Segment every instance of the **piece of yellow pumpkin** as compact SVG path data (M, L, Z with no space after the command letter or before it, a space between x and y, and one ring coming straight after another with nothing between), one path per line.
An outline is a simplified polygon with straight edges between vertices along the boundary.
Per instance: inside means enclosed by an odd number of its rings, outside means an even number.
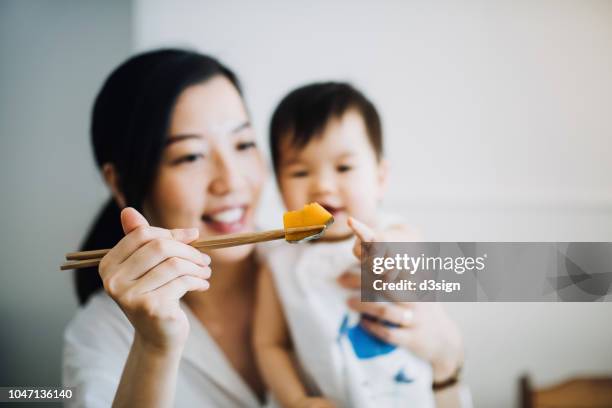
M332 214L329 212L319 204L315 202L304 206L301 210L286 212L283 217L283 222L285 230L289 228L307 227L310 226L321 225L327 227L334 221ZM315 234L311 232L290 233L286 233L285 238L288 242L298 242L307 239L307 240L319 238L325 229L324 227L319 233Z

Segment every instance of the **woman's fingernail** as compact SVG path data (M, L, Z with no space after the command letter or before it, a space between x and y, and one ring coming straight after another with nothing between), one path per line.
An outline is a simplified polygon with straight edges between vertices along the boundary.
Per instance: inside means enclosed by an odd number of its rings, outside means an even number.
M199 232L198 228L183 228L185 229L181 229L173 230L173 236L176 240L184 242L190 242L194 240L198 237L199 233Z
M210 284L207 280L203 280L202 286L201 290L204 291L209 289L210 285Z

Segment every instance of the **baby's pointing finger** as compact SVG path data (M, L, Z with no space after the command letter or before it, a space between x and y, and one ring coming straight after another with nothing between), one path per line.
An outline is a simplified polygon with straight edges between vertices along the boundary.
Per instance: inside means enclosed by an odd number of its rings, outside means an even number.
M359 221L352 217L349 217L348 222L349 227L351 228L359 240L363 242L371 242L375 240L375 232L369 227L365 224Z

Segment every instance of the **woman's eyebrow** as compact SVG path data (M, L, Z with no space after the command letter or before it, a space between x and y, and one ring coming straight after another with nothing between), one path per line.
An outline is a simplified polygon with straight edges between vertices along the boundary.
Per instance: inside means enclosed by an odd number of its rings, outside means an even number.
M251 125L251 124L250 120L247 120L230 130L230 133L233 134L240 132L240 131L250 127Z
M165 146L168 146L174 143L182 141L188 139L201 139L204 137L199 134L181 134L177 135L173 135L168 138L166 142ZM251 121L247 120L230 129L229 132L231 134L235 134L251 126Z
M165 146L168 146L174 143L189 139L201 139L202 137L201 135L195 134L184 134L180 135L174 135L169 137L166 142Z

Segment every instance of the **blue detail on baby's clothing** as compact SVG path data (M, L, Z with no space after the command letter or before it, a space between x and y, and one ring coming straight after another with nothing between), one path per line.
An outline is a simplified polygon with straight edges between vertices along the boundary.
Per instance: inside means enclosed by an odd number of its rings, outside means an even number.
M411 383L415 380L413 379L408 377L404 371L404 369L403 368L398 371L394 378L395 382L400 383Z
M360 359L366 359L390 353L395 350L397 346L390 344L379 339L364 329L360 324L350 327L348 325L349 316L347 313L342 322L339 333L340 337L345 334L346 334L352 345L356 356Z

